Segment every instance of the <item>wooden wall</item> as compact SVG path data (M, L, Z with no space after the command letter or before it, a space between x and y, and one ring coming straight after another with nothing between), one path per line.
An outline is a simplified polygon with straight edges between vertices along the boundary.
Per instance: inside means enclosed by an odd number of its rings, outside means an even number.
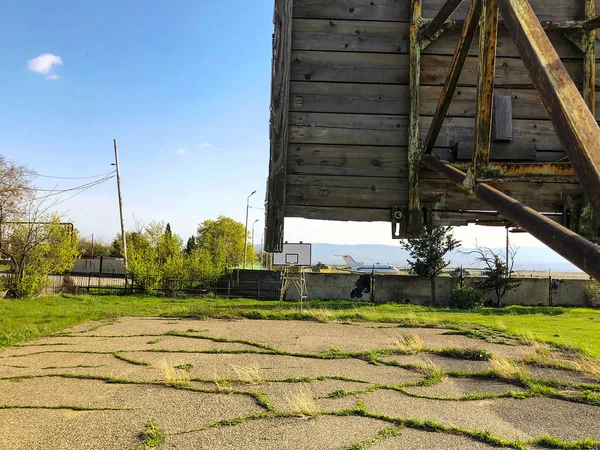
M293 0L290 70L288 133L286 155L285 216L339 220L390 221L392 205L407 205L407 142L409 103L409 32L410 0ZM493 142L491 152L491 161L547 162L563 160L565 154L513 43L504 30L499 32L495 85L497 94L512 96L513 142ZM472 153L477 74L477 39L473 45L446 120L436 144L436 153L447 160L468 161ZM421 60L421 136L425 136L437 103L458 39L460 30L446 32L424 50ZM561 211L565 197L581 192L578 184L521 182L498 185L517 199L541 211ZM450 209L491 209L431 173L423 172L420 190L422 202ZM529 0L541 20L570 20L583 18L583 0ZM583 70L582 53L558 32L547 32L575 82L581 83ZM423 0L423 16L432 18L446 0ZM452 18L462 19L469 4L467 0ZM439 219L448 223L465 221L464 217L455 220L451 215L441 215Z

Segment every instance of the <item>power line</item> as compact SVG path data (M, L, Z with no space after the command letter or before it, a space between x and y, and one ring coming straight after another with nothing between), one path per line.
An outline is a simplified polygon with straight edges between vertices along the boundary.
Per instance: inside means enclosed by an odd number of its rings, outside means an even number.
M35 191L47 192L51 192L51 193L41 197L37 197L36 200L42 200L54 196L62 194L66 192L79 191L83 192L87 190L92 187L102 184L116 176L112 175L96 181L82 185L72 188L61 190L37 190Z
M33 175L36 177L55 179L74 180L76 180L98 178L108 175L115 172L113 169L112 171L92 176L76 177L69 177L53 176L43 175L36 173Z

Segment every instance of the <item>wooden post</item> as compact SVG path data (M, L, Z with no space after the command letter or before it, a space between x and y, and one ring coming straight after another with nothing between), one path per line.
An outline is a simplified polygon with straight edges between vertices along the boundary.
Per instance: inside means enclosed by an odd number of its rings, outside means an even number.
M481 13L482 0L473 0L468 11L465 21L446 81L442 89L442 92L428 132L424 147L426 155L431 153L433 149L454 94L459 79L476 31Z
M595 88L596 66L595 61L596 57L595 44L596 33L595 28L586 33L586 49L584 53L584 70L583 97L585 102L593 115L595 116ZM594 19L596 12L595 0L585 0L585 15L586 19Z
M408 181L409 199L406 237L419 237L422 231L423 219L420 205L419 192L419 173L421 165L422 153L422 143L420 138L419 119L420 63L421 51L419 37L419 23L421 19L421 0L412 0L412 12L410 26L410 40L409 79L410 107L408 141L408 158L409 174Z
M122 246L124 261L125 270L127 271L127 255L126 236L124 223L122 194L121 185L120 170L119 166L118 151L117 140L115 139L113 140L114 146L115 160L118 197L119 204L120 220L122 239Z
M527 0L497 0L506 26L517 47L527 70L549 115L554 128L576 173L578 179L595 214L600 216L600 146L600 128L563 64Z
M285 207L289 108L289 98L291 66L292 16L293 0L276 0L275 5L274 20L275 30L273 38L272 85L271 98L269 179L267 192L265 249L270 252L281 252L283 245L284 211Z
M497 36L498 22L498 8L495 0L484 0L484 6L482 25L480 29L479 49L477 103L475 119L474 142L474 149L472 163L472 174L475 179L479 176L480 169L489 163L492 115Z

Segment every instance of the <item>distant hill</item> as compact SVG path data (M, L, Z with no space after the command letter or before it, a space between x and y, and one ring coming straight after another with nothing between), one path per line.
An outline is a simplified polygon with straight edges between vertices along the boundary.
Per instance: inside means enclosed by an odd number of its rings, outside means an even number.
M320 243L314 243L312 247L312 261L314 265L320 261L326 264L344 265L343 258L335 255L350 255L357 261L362 261L366 263L375 263L390 264L400 267L407 267L408 252L404 251L400 246L380 245L344 245ZM564 272L581 272L577 268L549 248L539 247L522 247L518 251L515 261L515 270L532 270L541 271L548 270ZM473 248L461 247L459 251L450 252L446 257L452 261L450 267L476 267L474 257L466 254ZM505 249L493 249L503 253Z

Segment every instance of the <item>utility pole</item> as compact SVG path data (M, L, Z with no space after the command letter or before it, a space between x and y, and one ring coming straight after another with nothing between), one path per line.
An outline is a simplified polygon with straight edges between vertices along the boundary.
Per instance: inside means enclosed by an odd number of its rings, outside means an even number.
M92 233L91 238L91 257L93 260L94 256L94 233Z
M114 139L115 164L116 168L116 173L118 193L119 206L120 216L121 232L122 236L122 246L124 261L124 266L127 271L127 254L126 239L124 223L123 208L121 185L119 164L117 140Z

